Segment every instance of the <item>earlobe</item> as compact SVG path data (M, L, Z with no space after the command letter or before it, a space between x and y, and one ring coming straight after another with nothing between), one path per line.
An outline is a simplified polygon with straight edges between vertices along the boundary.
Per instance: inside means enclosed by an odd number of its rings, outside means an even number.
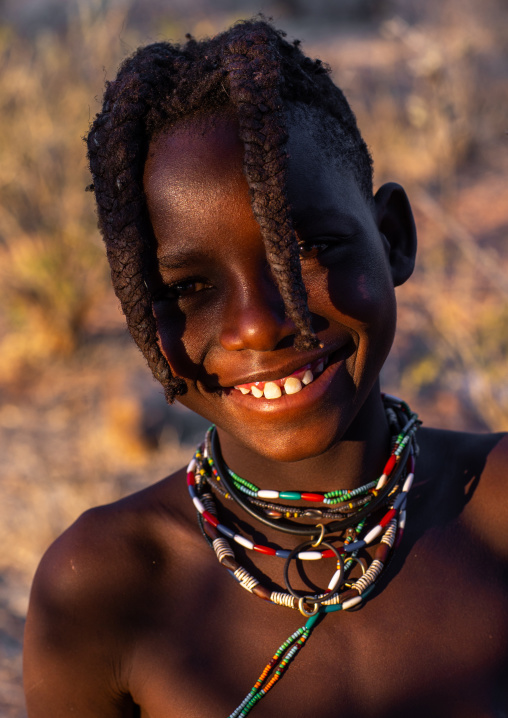
M379 231L385 237L388 244L389 258L394 286L398 286L404 283L411 275L414 268L417 244L416 231L412 210L407 196L403 188L395 183L386 183L379 188L374 198L375 204L375 218Z

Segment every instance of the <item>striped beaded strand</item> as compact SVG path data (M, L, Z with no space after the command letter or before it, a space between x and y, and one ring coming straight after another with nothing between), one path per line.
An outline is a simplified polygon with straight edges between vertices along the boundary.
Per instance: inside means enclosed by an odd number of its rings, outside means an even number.
M229 718L241 718L247 715L261 698L263 698L282 676L298 653L304 646L317 620L317 616L312 616L305 625L293 633L277 650L272 658L263 670L253 687L246 696L237 708L230 714Z

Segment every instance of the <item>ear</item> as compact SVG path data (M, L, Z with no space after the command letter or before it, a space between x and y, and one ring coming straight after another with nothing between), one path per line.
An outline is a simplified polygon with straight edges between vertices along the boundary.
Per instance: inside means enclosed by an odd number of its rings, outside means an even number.
M394 286L398 286L404 283L411 275L414 268L417 244L416 231L412 210L407 196L403 188L395 183L386 183L379 188L374 198L375 206L375 219L379 230L387 242L390 263Z

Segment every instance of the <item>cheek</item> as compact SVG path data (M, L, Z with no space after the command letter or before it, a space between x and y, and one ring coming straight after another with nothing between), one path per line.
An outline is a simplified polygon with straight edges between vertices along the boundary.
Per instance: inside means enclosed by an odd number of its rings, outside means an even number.
M374 260L368 267L364 263L354 266L340 267L329 270L326 277L328 299L336 310L356 324L373 329L377 325L394 322L396 313L395 296L392 280L383 260Z
M169 364L173 373L185 379L195 379L199 366L199 359L197 351L197 346L199 342L199 331L193 330L188 326L188 321L184 313L177 311L169 314L163 310L154 307L154 314L157 326L158 344ZM189 341L192 336L195 341Z
M154 303L153 312L156 321L159 347L167 360L173 372L181 378L193 380L204 379L206 374L209 380L211 376L207 371L207 359L213 352L222 315L222 308L220 302L205 302L201 303L196 301L181 308L171 305L170 310L162 303L158 306Z

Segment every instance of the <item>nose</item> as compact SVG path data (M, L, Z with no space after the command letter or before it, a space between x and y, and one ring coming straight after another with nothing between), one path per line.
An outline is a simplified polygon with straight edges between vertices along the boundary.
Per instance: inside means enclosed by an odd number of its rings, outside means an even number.
M271 277L250 278L249 283L243 281L240 291L232 291L227 299L223 317L220 340L222 347L229 351L238 351L246 349L261 351L270 351L274 349L286 338L296 333L295 325L286 315L284 304L278 289Z

